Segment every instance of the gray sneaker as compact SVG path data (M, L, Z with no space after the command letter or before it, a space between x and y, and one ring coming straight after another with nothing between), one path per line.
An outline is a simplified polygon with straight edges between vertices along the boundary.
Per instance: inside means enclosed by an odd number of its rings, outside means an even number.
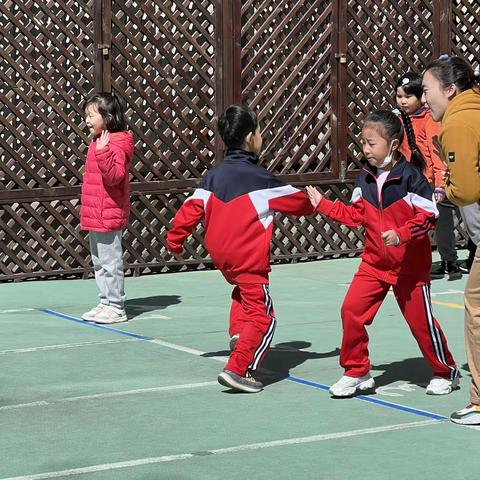
M83 314L81 318L86 321L94 321L94 318L108 305L101 303L100 302L97 306L88 311Z
M218 376L217 380L221 385L237 390L248 393L256 393L260 392L263 388L262 382L256 381L248 372L244 378L228 370L224 369Z
M231 337L230 338L229 345L230 351L233 351L240 337L240 334L235 334Z
M112 324L124 322L127 322L128 320L125 310L121 309L109 305L104 308L94 317L92 321L98 324Z

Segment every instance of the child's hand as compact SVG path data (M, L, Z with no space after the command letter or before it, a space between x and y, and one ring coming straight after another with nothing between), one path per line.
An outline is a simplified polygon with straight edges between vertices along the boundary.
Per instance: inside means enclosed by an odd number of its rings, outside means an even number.
M442 201L445 197L445 190L442 188L435 188L434 193L435 200L437 203Z
M316 208L320 202L323 197L323 195L315 188L311 186L307 186L306 189L309 199L313 207Z
M397 234L394 230L387 230L389 231L382 232L381 236L383 241L386 246L398 246L400 243L400 239Z
M96 142L96 150L99 151L103 149L107 146L109 142L110 132L104 130L99 137Z

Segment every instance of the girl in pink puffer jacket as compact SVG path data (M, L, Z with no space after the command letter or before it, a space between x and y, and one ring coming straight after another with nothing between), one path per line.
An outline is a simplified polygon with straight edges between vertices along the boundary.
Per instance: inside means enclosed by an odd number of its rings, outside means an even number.
M116 93L97 93L87 100L85 107L86 123L93 137L88 149L82 187L80 217L81 228L88 231L91 256L94 268L96 282L99 289L100 304L82 315L84 320L102 324L108 324L128 321L124 306L125 299L122 242L122 230L127 225L130 211L129 184L129 163L132 158L134 149L132 133L127 130L122 103Z

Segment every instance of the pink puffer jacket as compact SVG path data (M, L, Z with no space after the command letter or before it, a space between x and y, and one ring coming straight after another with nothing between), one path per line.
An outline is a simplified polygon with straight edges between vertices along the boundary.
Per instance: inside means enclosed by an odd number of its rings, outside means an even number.
M96 152L96 139L91 143L87 153L85 171L83 177L81 200L80 218L81 228L85 230L91 230L101 232L106 232L123 229L127 224L130 210L129 164L133 156L134 149L133 134L128 131L110 133L109 145L101 150Z

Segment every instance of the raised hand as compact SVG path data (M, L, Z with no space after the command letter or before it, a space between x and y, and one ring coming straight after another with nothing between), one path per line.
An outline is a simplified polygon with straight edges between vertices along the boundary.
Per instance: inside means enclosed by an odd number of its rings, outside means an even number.
M312 205L315 209L317 207L323 197L323 196L317 189L312 186L307 186L306 189L307 194Z
M109 142L110 132L104 130L99 137L96 142L96 150L98 151L103 149L107 146Z

